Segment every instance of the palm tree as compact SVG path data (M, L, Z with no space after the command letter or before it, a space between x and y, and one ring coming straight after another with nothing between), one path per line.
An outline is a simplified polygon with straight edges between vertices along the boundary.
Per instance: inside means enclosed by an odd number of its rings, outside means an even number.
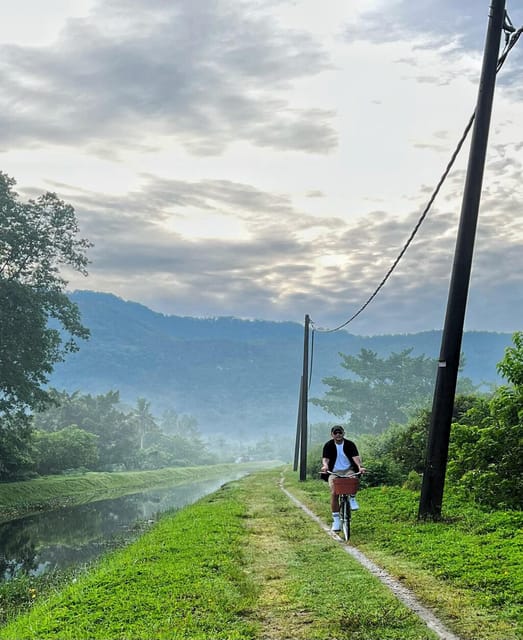
M134 411L135 416L137 419L140 438L140 450L143 450L144 446L145 438L148 433L156 432L160 431L150 410L151 403L144 398L138 398L136 402L136 407Z

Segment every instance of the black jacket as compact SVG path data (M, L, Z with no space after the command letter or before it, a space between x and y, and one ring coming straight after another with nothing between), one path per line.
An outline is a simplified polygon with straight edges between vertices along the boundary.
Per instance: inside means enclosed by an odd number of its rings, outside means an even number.
M335 441L331 439L324 444L322 457L329 459L328 469L332 472L337 456L337 450ZM359 456L358 450L354 442L344 439L343 442L343 450L350 462L352 466L359 470L359 467L354 460L354 456Z

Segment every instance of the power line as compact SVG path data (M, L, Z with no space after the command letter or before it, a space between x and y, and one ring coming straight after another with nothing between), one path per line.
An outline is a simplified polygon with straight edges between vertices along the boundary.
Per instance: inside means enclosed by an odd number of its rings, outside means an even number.
M346 326L362 313L377 295L389 278L410 245L424 220L449 173L461 149L472 126L477 112L474 110L454 151L427 204L408 239L385 276L371 295L367 300L350 318L340 325L332 329L314 328L314 322L312 321L313 330L322 333L328 333L338 331ZM505 10L503 29L505 36L505 47L497 62L496 75L503 65L510 51L516 43L523 31L523 27L516 30L513 26Z

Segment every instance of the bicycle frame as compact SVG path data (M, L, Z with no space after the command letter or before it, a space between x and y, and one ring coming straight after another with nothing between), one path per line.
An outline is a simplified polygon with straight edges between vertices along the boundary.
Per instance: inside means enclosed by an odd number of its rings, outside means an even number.
M349 476L340 476L333 472L329 472L334 478L334 492L339 498L339 509L341 530L346 541L348 542L350 538L350 527L352 510L350 504L350 496L355 494L359 487L359 479L360 473L356 473Z

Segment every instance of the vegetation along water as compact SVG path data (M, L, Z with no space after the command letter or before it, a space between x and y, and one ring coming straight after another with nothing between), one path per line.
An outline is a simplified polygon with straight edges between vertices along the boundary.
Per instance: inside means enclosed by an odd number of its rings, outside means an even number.
M334 639L433 639L434 635L416 615L397 602L393 595L288 499L279 487L280 471L270 469L229 484L195 504L165 516L136 542L111 554L60 588L41 593L27 582L28 611L10 619L0 631L0 638L143 638L240 639L271 638ZM415 520L417 493L408 489L375 487L362 490L353 530L353 543L414 590L424 602L436 609L443 621L465 640L515 640L521 637L521 511L484 513L457 498L449 500L443 523L425 523ZM321 481L311 479L301 484L293 472L285 472L285 486L327 522L329 517L326 489Z
M193 475L184 481L177 480L148 489L119 491L82 493L75 496L77 503L81 498L83 503L44 510L0 523L0 581L5 580L12 583L24 576L38 576L42 581L46 573L55 577L66 569L73 569L97 558L108 550L116 548L135 538L154 523L163 511L181 508L216 490L227 481L240 478L247 473L248 465L225 465L217 470L212 468L192 469ZM127 478L132 482L134 474L127 474ZM153 477L158 475L151 471Z

